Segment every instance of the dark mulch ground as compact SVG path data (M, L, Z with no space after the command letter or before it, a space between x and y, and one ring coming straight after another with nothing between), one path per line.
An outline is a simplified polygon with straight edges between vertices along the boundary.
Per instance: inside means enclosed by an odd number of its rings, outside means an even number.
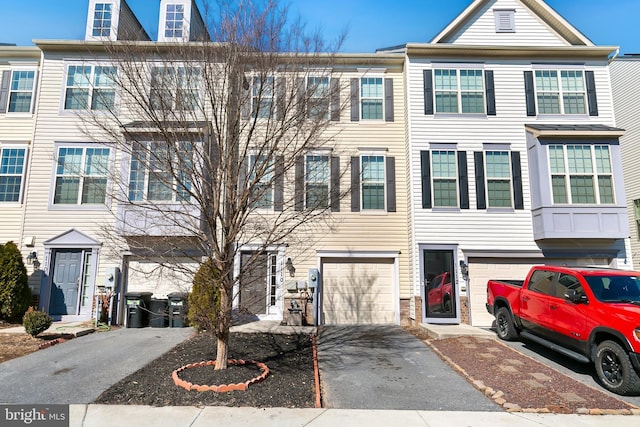
M265 363L270 368L270 373L264 382L251 385L246 391L235 391L223 393L190 391L175 385L171 377L172 372L186 364L215 359L215 339L208 335L200 334L179 345L151 363L112 386L99 396L95 403L108 404L128 404L160 406L180 405L191 406L229 406L306 408L315 406L315 389L311 337L307 335L277 335L264 333L250 334L231 334L229 356L234 359L255 360ZM211 367L191 368L180 373L180 378L194 384L215 385L243 382L260 374L256 365L232 366L228 370L216 371Z

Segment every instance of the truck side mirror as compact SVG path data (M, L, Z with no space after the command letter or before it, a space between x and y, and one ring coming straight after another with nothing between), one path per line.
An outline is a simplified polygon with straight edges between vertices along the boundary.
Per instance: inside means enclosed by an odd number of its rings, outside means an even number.
M567 289L564 296L565 298L575 304L584 304L588 303L588 300L586 295L582 292L580 292L574 289Z

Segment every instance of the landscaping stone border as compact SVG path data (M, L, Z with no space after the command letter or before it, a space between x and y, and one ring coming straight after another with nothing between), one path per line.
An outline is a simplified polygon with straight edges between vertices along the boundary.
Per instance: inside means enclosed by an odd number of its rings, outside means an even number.
M252 379L242 383L217 385L201 385L188 382L179 378L179 373L187 369L206 366L215 366L216 362L215 360L211 360L188 364L177 369L172 372L172 378L175 384L188 390L193 390L201 392L208 391L218 392L218 393L234 391L246 391L249 386L260 382L264 381L270 372L268 367L264 363L252 360L232 359L228 359L227 363L233 365L239 365L252 364L258 366L261 371L260 375Z

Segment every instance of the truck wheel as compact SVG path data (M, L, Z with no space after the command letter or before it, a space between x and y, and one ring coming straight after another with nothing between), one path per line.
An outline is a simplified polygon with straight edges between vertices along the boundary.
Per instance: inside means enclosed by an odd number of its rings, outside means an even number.
M601 343L596 347L595 364L596 371L603 386L610 391L620 395L624 395L640 393L640 378L633 368L627 353L618 343L608 340Z
M498 337L503 340L507 341L511 341L517 339L519 335L512 318L510 311L505 307L500 307L497 311L495 315L496 319L496 329Z

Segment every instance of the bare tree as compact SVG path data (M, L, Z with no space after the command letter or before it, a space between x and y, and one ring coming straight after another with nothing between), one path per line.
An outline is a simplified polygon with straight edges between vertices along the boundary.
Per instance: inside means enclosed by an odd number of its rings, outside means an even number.
M240 288L244 276L251 275L251 264L260 260L269 246L291 243L292 239L310 238L313 224L327 219L349 189L304 187L299 179L305 153L322 151L322 162L306 170L306 174L339 179L344 172L337 160L336 132L332 122L339 119L343 106L336 53L342 40L327 46L318 34L307 35L301 22L289 20L288 12L274 0L260 2L241 0L208 5L206 16L215 16L207 26L210 38L182 43L118 42L91 45L91 58L103 58L108 65L100 68L102 80L95 79L92 115L85 116L84 129L96 141L107 141L114 145L122 164L112 192L117 217L115 234L138 256L150 255L164 265L179 269L178 259L210 260L221 273L219 284L221 301L215 333L217 340L217 369L226 369L234 290ZM258 250L234 273L234 263L240 247L247 242L258 246Z

